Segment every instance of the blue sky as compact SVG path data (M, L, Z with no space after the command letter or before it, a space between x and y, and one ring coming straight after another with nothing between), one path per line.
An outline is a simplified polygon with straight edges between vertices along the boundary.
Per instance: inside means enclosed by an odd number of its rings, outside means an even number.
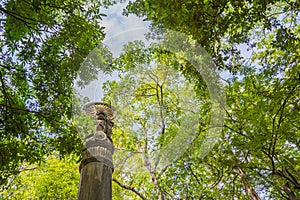
M108 16L104 17L100 24L100 25L106 28L105 29L106 36L103 42L105 45L109 47L114 57L118 57L124 45L130 41L139 40L144 40L144 34L147 30L149 23L142 20L134 15L130 15L127 17L122 15L123 10L127 4L121 3L123 4L119 3L106 9L100 11ZM101 101L102 95L103 94L102 87L102 83L107 80L112 80L117 79L116 73L111 76L105 75L100 75L98 80L93 82L88 85L83 89L74 88L81 95L85 97L89 97L90 101Z
M113 6L112 6L107 9L101 10L108 16L103 18L104 19L101 24L101 25L105 27L105 31L107 35L107 37L110 37L116 34L139 28L146 27L148 26L149 22L146 22L132 14L127 17L122 15L123 9L125 8L126 4L121 4L119 3Z

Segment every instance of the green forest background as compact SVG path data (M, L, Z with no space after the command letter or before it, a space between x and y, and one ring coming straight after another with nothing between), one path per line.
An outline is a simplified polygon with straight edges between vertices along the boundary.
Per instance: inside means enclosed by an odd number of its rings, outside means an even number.
M104 83L104 100L117 108L118 116L112 136L116 149L127 153L116 153L114 157L116 169L113 174L113 199L230 199L234 200L283 199L296 200L300 199L300 16L300 2L296 0L141 0L131 1L65 0L2 0L0 4L0 112L0 199L77 199L80 155L84 148L78 133L74 111L86 103L74 98L74 87L83 87L97 78L97 72L102 71L109 73L116 71L122 72L118 80ZM151 24L151 37L158 38L162 29L183 33L187 38L179 43L187 48L193 47L194 41L206 50L215 66L211 70L218 74L227 73L216 85L222 85L226 95L226 101L222 108L225 118L220 136L207 156L200 156L202 143L210 127L210 118L213 111L209 88L195 65L173 53L149 46L140 41L128 43L118 58L113 58L103 44L106 29L101 24L106 16L102 11L125 1L127 5L123 12L124 16L135 15ZM180 132L189 132L192 127L195 138L181 154L169 164L162 167L150 161L148 155L163 148ZM92 50L96 48L100 62L93 63L87 71L80 67ZM247 50L249 55L245 56L242 51ZM195 127L186 122L187 117ZM73 83L77 76L81 81ZM142 134L132 127L138 127Z

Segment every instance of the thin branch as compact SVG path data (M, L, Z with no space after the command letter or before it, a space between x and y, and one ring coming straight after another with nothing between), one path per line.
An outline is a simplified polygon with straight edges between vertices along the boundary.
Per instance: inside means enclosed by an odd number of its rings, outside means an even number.
M291 96L295 89L296 89L297 85L295 85L291 90L286 97L278 110L275 114L273 118L273 123L272 127L273 131L273 135L275 135L274 138L272 152L272 156L276 155L275 154L275 148L277 140L277 134L278 136L277 131L279 130L282 120L283 116L283 112L286 104L287 104L288 100ZM276 129L278 130L275 130L275 125L276 119L279 113L280 113L280 114Z
M19 170L17 171L18 173L13 177L9 179L7 185L6 185L2 187L1 186L0 192L1 192L8 189L12 184L20 173L24 171L27 171L36 169L38 167L28 168L25 166L21 166Z
M289 170L285 168L284 167L284 171L292 178L290 179L294 181L291 181L294 185L295 188L298 189L300 188L300 185L296 178L290 173L292 172L289 172Z
M271 160L271 165L272 173L274 174L276 170L275 169L275 165L274 158L268 153L264 150L261 151Z
M219 184L223 178L223 168L221 174L218 169L218 177L215 182L211 185L211 188L213 188Z
M227 128L232 131L250 140L251 141L252 141L254 140L250 137L244 134L240 131L238 131L225 124L224 127Z
M193 171L191 167L188 165L188 167L192 175L195 179L198 184L201 185L201 183L197 176Z
M139 196L141 199L146 200L147 200L146 197L145 197L138 191L133 187L125 185L118 181L117 179L113 178L113 181L119 185L119 186L132 192Z
M34 25L38 23L36 20L23 16L20 15L12 11L11 11L4 9L1 5L0 7L0 11L1 11L15 18L16 19L21 21L27 25L31 24L35 24ZM31 22L27 21L29 20L33 22Z
M169 165L164 165L166 166L162 169L158 175L158 178L160 178L164 172L168 169Z

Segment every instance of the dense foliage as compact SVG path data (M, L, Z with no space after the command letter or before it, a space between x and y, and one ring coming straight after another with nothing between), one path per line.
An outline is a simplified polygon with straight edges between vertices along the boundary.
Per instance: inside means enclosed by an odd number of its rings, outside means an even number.
M0 185L4 187L8 177L18 174L23 164L30 164L41 161L45 156L56 149L63 155L76 151L81 152L81 142L71 121L72 111L73 82L79 71L80 65L91 50L100 45L104 35L103 28L99 24L103 16L100 11L100 6L106 6L113 2L102 3L98 1L47 1L23 0L1 1L0 6L1 15L0 28L1 35L0 40L1 51L0 62L0 132L1 136L0 145L0 167L1 171L0 178Z
M151 22L153 30L152 37L159 37L161 28L179 31L205 48L217 67L212 69L226 74L222 81L224 85L227 100L224 109L226 116L220 139L209 154L204 157L199 156L203 139L210 128L211 105L209 88L192 63L162 49L148 48L141 42L134 42L127 45L119 58L115 59L113 65L108 65L122 72L119 81L105 83L105 100L111 103L118 109L119 117L116 122L113 137L116 146L113 194L114 199L280 199L298 200L300 196L300 109L299 105L300 99L300 5L298 1L235 0L201 0L187 1L153 0L137 0L128 4L124 14L134 14ZM103 28L98 25L102 18L99 7L114 3L106 0L105 5L95 1L78 1L9 1L1 2L1 17L0 98L0 160L0 185L6 189L7 181L27 166L40 161L53 150L58 150L62 156L72 152L80 152L82 147L71 119L72 85L74 78L79 74L82 78L81 86L90 81L90 77L86 75L102 67L97 61L89 71L80 71L79 66L91 50L99 44L104 37ZM196 139L187 144L188 148L182 148L182 152L171 152L172 162L165 165L159 165L160 158L154 156L179 133L185 130L189 133L195 134ZM25 171L19 180L40 179L31 172ZM51 184L61 187L58 182L36 182L37 193L45 190L38 185ZM20 191L26 191L27 186L16 181L15 187ZM22 195L11 187L5 193L12 195ZM180 40L179 44L188 44L191 40L184 41ZM65 179L76 180L75 176L70 176ZM61 163L49 159L49 163ZM50 176L60 174L59 170ZM108 53L100 51L100 55Z
M225 68L233 72L238 71L238 67L233 65L230 61L234 58L239 57L239 49L237 48L239 44L246 44L251 48L255 47L256 40L253 40L253 36L258 37L252 34L256 31L261 34L272 31L277 32L279 38L288 40L294 37L290 34L286 34L286 30L293 30L293 28L285 25L291 22L298 23L298 15L300 4L297 0L293 1L244 0L240 1L230 0L206 0L184 1L178 1L156 0L152 1L142 0L130 1L124 14L128 14L133 13L151 22L154 27L161 27L177 31L191 36L210 53L219 68Z
M10 189L4 192L2 198L7 199L66 199L73 200L77 199L77 190L79 182L78 164L70 159L62 160L56 157L52 156L47 159L47 161L39 166L34 165L24 168L20 175L11 183Z
M124 52L117 60L117 66L124 71L120 81L111 83L106 85L107 93L106 100L112 102L118 109L120 119L116 121L117 127L114 133L116 138L115 142L119 150L116 154L115 159L117 166L114 176L116 181L122 186L130 190L142 199L154 198L161 199L225 199L229 198L246 199L279 199L283 198L296 199L299 194L299 100L300 91L298 63L290 64L284 71L276 70L276 66L269 68L260 63L260 59L265 59L265 50L258 50L252 57L254 64L249 63L242 64L240 74L227 79L225 88L227 96L227 100L225 110L227 115L221 140L205 158L201 157L202 141L210 128L210 106L207 88L199 89L201 84L206 84L201 81L188 77L190 87L184 87L185 80L180 77L190 65L186 62L180 63L182 73L171 71L170 67L178 71L178 58L173 58L171 53L145 49L143 44L138 42L129 44L124 48ZM160 154L170 142L173 146L167 156L172 159L174 153L179 155L173 162L163 166L159 165L165 155ZM191 144L177 138L178 143L171 143L179 134L186 138L193 132L197 136ZM270 60L282 55L274 51ZM196 92L194 98L189 88L194 88ZM199 127L194 128L195 120ZM145 179L152 180L145 184ZM256 63L262 66L259 70Z
M299 117L300 73L299 59L300 31L299 3L295 1L167 1L142 1L137 0L129 4L124 14L132 13L151 21L153 28L161 27L179 31L191 36L211 54L218 68L222 70L227 69L230 75L225 80L227 101L225 109L227 116L223 131L222 139L212 152L205 158L199 158L199 150L201 143L194 142L184 156L162 170L158 169L154 165L149 169L147 159L148 151L142 152L147 155L142 157L141 166L145 166L146 171L140 174L141 169L136 173L127 169L122 169L119 173L125 184L130 184L130 188L140 197L146 199L154 195L159 199L295 199L299 199L299 181L300 177L299 166ZM126 48L119 66L137 66L145 62L145 56L149 56L149 51L142 50L146 55L131 56L140 53L142 48ZM130 144L125 144L123 148L133 148L136 153L144 150L140 147L136 149L132 147L144 142L151 147L151 139L139 139L132 137ZM185 63L179 67L173 62L173 67L187 76L197 76L192 66ZM145 172L152 181L151 185L143 185L142 181L145 177ZM139 106L148 105L152 97L139 100ZM132 106L129 111L141 113L141 107ZM141 121L146 124L152 120L153 116L141 115L147 117ZM176 130L172 130L172 122L166 129L170 129L168 137L172 136ZM162 108L167 114L169 107L167 101ZM240 49L247 49L249 55L241 54ZM125 132L120 136L126 136L126 129L124 124L121 129ZM135 87L135 94L145 87ZM172 98L172 94L165 94L164 99ZM202 121L201 127L207 127L206 122ZM158 144L163 145L164 141L157 139ZM147 89L147 93L141 93L148 96L151 90ZM140 117L132 121L138 124ZM126 87L120 82L113 87L120 84L122 88ZM201 86L194 88L198 93ZM144 110L149 112L147 106L143 106ZM198 79L197 84L205 84ZM133 126L127 122L127 128ZM206 94L202 92L202 99ZM158 109L161 102L157 102ZM161 129L160 134L165 134Z

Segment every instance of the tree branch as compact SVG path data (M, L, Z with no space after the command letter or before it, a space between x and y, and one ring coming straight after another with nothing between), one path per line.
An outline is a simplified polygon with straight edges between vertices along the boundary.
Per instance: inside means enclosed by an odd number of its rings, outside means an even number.
M272 157L274 157L275 153L275 148L277 140L278 131L280 127L283 117L283 113L286 103L287 105L288 100L291 96L295 89L296 89L297 85L295 85L289 92L283 102L278 110L275 114L273 118L272 124L273 138L274 136L272 151ZM275 125L276 119L279 114L280 112L280 115L277 124L276 131L275 129Z
M281 186L282 190L288 195L289 200L299 200L299 199L291 189L289 186L288 182L286 183L285 184Z
M5 9L1 6L0 7L0 11L1 11L6 14L11 16L20 21L21 21L27 25L30 24L34 24L34 25L38 23L37 21L27 17L22 16L16 13ZM27 21L29 20L33 22L31 22Z
M198 184L201 185L201 183L197 176L193 171L191 167L188 165L189 170L190 170L192 175L195 179Z
M1 192L8 189L20 173L24 171L27 171L36 169L38 167L28 168L25 166L21 166L19 170L17 171L18 173L11 178L8 179L8 183L4 186L3 185L0 189L0 193Z
M119 186L125 189L129 190L134 193L142 199L145 200L147 200L146 197L145 197L133 187L125 185L119 182L117 179L113 178L113 182L117 183Z
M242 169L238 167L237 169L237 173L241 178L244 186L248 194L252 200L261 200L261 199L256 192L250 185L247 180L247 179L246 175Z

